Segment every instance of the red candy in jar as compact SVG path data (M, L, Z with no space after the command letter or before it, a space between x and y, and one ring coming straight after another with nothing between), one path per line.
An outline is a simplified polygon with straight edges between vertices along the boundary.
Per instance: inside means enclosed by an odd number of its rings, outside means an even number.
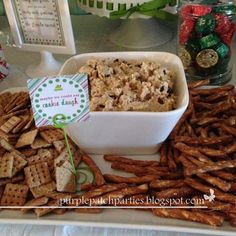
M221 36L222 41L228 45L229 46L231 45L233 36L235 31L236 31L236 24L231 24L230 30L222 35Z
M180 13L182 17L182 18L186 19L184 18L189 18L191 16L192 12L192 5L187 5L182 8Z
M214 31L219 34L222 34L230 30L231 28L231 23L228 17L222 14L215 14L216 24L216 26Z
M187 5L182 8L180 13L183 18L188 18L192 16L197 17L205 15L211 12L212 11L212 7L208 6L206 6L194 4L195 5Z
M236 11L236 5L223 1L213 1L205 0L197 1L181 0L179 6L179 41L178 54L182 61L185 69L186 77L191 80L197 80L205 78L209 79L211 84L220 85L229 81L232 77L232 66L233 66L231 54L232 50L232 42L233 36L236 30Z
M210 6L198 5L194 5L194 7L192 7L192 15L197 17L206 15L207 14L211 12L212 11L212 7Z
M183 21L180 27L179 36L179 41L181 45L185 44L189 37L192 32L193 29L195 24L195 21L191 19L187 19Z

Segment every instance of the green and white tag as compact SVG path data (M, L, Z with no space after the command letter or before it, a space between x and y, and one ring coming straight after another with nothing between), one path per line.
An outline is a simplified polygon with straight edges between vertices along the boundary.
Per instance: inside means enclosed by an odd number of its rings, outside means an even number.
M65 124L78 122L87 120L89 117L89 104L88 85L87 74L77 74L75 75L66 75L60 76L39 78L33 79L27 81L29 91L34 115L35 123L37 127L59 124Z

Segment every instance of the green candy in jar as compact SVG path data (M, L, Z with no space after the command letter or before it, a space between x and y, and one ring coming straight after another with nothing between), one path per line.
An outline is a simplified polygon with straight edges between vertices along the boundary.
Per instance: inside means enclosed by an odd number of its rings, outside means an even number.
M219 62L217 64L216 68L215 73L219 73L221 74L227 72L229 66L230 56L226 56L226 57L222 59L220 58Z
M226 57L229 53L229 47L225 44L221 42L217 44L214 48L214 49L218 54L218 56L222 59Z
M216 22L215 18L213 14L208 14L203 16L202 16L197 19L195 26L195 31L200 34L209 34L213 32L215 28L216 24Z
M200 49L199 41L198 40L190 39L189 39L186 44L185 46L190 52L195 53L199 51Z
M201 49L204 49L212 47L219 43L221 41L219 37L216 34L212 33L213 34L210 34L201 38L199 41L199 42Z
M180 50L179 53L183 62L187 78L192 80L206 78L210 79L211 84L223 84L230 80L232 76L232 53L231 49L233 36L236 29L236 5L232 3L221 2L216 0L204 0L199 2L195 1L184 0L181 2L180 15L180 23L187 20L193 24L185 24L186 27L179 32L179 37L180 39L184 38L184 43L181 44L182 40L179 45L185 49ZM186 31L190 33L186 35Z
M215 6L213 10L215 13L220 13L229 15L231 14L235 14L236 10L236 6L233 4L228 4L230 5Z

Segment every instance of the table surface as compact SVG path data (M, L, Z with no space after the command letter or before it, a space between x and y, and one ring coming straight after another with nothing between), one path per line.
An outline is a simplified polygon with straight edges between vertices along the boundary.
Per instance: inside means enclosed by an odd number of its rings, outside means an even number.
M89 15L90 16L73 16L72 21L76 42L77 54L92 52L124 51L127 51L127 49L116 46L109 41L109 34L120 24L120 20L111 21L105 18L93 16ZM91 236L96 235L119 235L152 236L156 235L161 236L187 236L187 233L167 232L148 230L114 229L108 228L85 227L65 226L49 226L27 225L19 225L5 224L0 226L1 236L9 235L13 236L44 235L50 236L81 235ZM26 52L13 48L8 47L3 49L7 60L10 65L10 72L7 78L0 82L0 91L11 88L26 86L26 82L29 78L25 73L27 66L33 62L37 63L40 60L39 53ZM163 51L176 53L176 23L166 25L173 31L173 37L168 43L154 48L149 48L142 51ZM4 17L0 17L0 30L9 30L6 18ZM54 56L62 62L63 62L71 56L59 55ZM234 38L233 53L233 62L236 62L236 44ZM230 83L236 84L236 67L234 67L233 73L233 77ZM197 232L192 236L200 236Z

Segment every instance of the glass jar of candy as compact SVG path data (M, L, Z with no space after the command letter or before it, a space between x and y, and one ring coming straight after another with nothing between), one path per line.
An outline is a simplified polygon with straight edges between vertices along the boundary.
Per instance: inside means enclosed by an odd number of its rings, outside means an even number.
M179 16L178 39L178 54L183 63L187 79L191 80L210 79L212 85L219 85L224 84L230 80L232 76L232 69L233 65L232 56L232 44L234 32L236 31L235 17L236 11L236 6L234 0L221 2L217 0L204 0L198 1L182 0L179 5Z

